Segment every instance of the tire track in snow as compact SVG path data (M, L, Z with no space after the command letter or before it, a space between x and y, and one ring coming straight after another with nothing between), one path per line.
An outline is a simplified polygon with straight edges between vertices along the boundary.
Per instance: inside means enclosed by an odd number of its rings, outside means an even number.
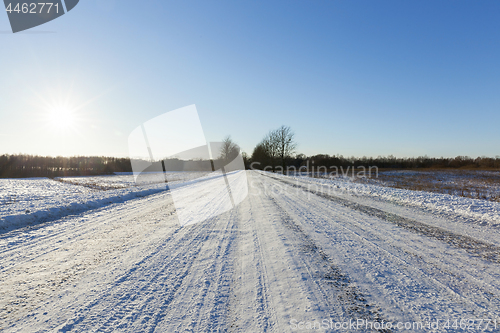
M186 330L203 331L225 331L226 321L223 313L227 303L231 273L230 254L234 237L232 211L209 219L202 223L176 228L174 232L166 234L164 239L157 244L156 248L143 249L138 259L135 255L135 264L131 264L131 259L126 256L121 259L126 268L106 263L97 269L106 270L115 266L121 273L110 272L107 277L91 272L83 284L72 290L64 300L58 303L57 296L52 297L52 305L46 307L67 309L57 316L46 319L44 323L31 322L30 327L47 327L65 331L70 329L78 331L96 330L105 332L119 330L143 332L170 331L178 324L180 332ZM101 287L95 292L89 292L90 288L94 289L97 281ZM211 183L204 183L202 187L211 188ZM190 200L196 200L197 196L193 195ZM208 206L217 208L217 204ZM92 273L98 280L92 279ZM45 311L39 308L39 313Z
M217 233L216 223L219 219L215 218L211 221L189 227L182 228L182 236L174 240L166 240L163 246L156 251L152 257L146 258L133 268L130 273L116 281L109 294L102 295L105 299L100 298L95 300L95 303L88 307L88 311L97 320L102 321L103 313L110 312L105 321L97 326L92 319L86 320L82 327L95 327L100 331L112 331L116 326L129 330L138 330L144 332L154 332L172 311L179 309L171 304L181 297L178 293L185 288L186 279L190 278L193 273L193 267L204 254L202 250L208 251L213 250L210 246L211 241ZM131 312L138 314L136 318L126 317ZM103 302L108 306L104 309L100 309Z
M0 277L3 282L3 287L0 293L1 297L0 326L14 322L18 315L37 307L51 294L76 282L91 269L105 262L131 244L141 240L151 231L159 228L154 223L144 221L144 228L139 234L138 229L129 226L139 223L135 220L139 217L150 219L151 214L169 217L173 212L171 204L166 203L162 195L152 198L120 204L113 215L104 221L101 217L101 210L83 214L75 219L66 220L31 231L32 235L26 243L24 251L17 249L9 251L8 242L5 246L2 260L9 258L8 263L0 273ZM48 233L44 236L37 237L39 233ZM161 210L155 203L162 203ZM85 223L79 220L83 219Z
M340 269L326 253L282 207L275 198L270 198L273 203L281 213L283 217L281 221L283 225L293 232L298 241L296 243L304 253L309 255L308 261L301 257L302 261L307 268L308 273L323 295L326 303L340 315L342 320L357 319L380 322L384 320L380 306L374 303L370 303L363 294L356 286L348 275ZM382 332L392 332L389 330L378 330Z
M382 219L323 197L314 197L314 204L299 201L305 192L295 196L287 185L285 195L259 195L254 191L235 209L213 218L204 223L184 227L152 228L155 238L130 245L138 250L124 248L116 254L116 264L104 255L98 267L87 271L75 287L56 291L43 306L27 314L10 328L14 331L41 331L45 330L162 332L166 331L283 332L292 330L288 322L292 318L302 320L328 318L337 321L352 317L380 321L387 313L378 311L383 299L372 297L372 290L383 285L391 296L399 292L404 305L425 313L426 308L439 312L452 303L436 304L413 296L433 297L445 289L427 288L437 285L436 276L426 277L422 266L409 267L420 261L403 252L415 246L424 256L434 249L446 248L450 253L436 254L436 261L458 253L458 262L473 258L464 251L453 248L449 245ZM141 231L144 220L156 220L163 212L157 207L153 207L143 214L139 211L121 221ZM395 231L398 237L410 236L423 243L401 244L405 247L396 251L391 240L383 239L377 228ZM357 275L365 270L383 275L372 279L372 289L359 287ZM261 189L266 185L279 185L273 177L267 178L249 172ZM365 265L354 271L344 264L344 255ZM464 314L476 314L471 306L456 303L452 310L462 310ZM188 190L187 196L211 188L208 183ZM112 210L99 218L101 222L114 219L118 211ZM436 298L448 302L451 298L443 293ZM383 270L393 263L396 267L391 272ZM90 229L84 233L98 233L99 229ZM399 280L398 269L406 268ZM476 272L477 277L487 276L482 272ZM64 240L64 234L56 239ZM110 233L119 231L111 228Z
M250 330L257 332L278 332L276 315L272 304L271 293L269 286L269 279L265 262L265 257L258 231L253 219L255 210L253 201L250 196L239 205L237 226L240 232L237 242L235 270L234 271L234 281L231 292L230 303L231 314L232 319L230 323L229 331L234 332L246 332ZM252 309L240 305L243 297L252 298ZM255 314L250 321L246 316L248 311L253 311ZM243 290L251 286L251 296L243 293ZM249 253L253 254L251 260L243 260Z
M201 243L207 236L201 226L194 226L190 228L179 228L147 255L134 264L123 273L115 277L111 277L113 281L94 293L90 293L85 290L77 290L75 295L62 300L62 304L58 303L57 298L53 300L58 308L65 309L62 313L46 318L43 323L30 323L31 331L38 331L32 327L62 331L67 331L73 329L77 331L94 331L111 332L118 328L130 331L152 332L168 305L175 297L176 292L182 284L183 279L188 275L194 260L186 260L186 256L195 259L201 249ZM46 307L53 307L55 304L49 303ZM66 321L61 324L61 318ZM41 308L39 312L45 311Z
M245 296L244 300L233 299L234 306L240 310L233 313L232 331L241 332L255 331L264 332L283 332L292 330L292 320L312 322L320 324L327 320L340 322L354 318L362 318L373 321L383 319L376 305L370 304L351 282L346 274L338 269L326 254L299 225L295 223L273 196L258 194L263 187L263 178L257 175L252 176L253 188L256 192L249 193L250 214L241 219L240 226L246 230L239 242L239 258L241 265L236 271L234 291L238 297ZM255 235L254 240L250 241L251 235Z
M201 251L193 261L192 273L185 280L181 289L170 306L170 310L155 330L159 332L170 331L203 331L207 332L226 331L229 293L233 273L232 264L232 253L237 232L234 223L235 209L213 218L216 224L206 230L210 232L206 239L200 244ZM175 309L185 309L180 311Z
M363 213L367 215L373 216L394 224L398 226L419 234L445 242L457 248L464 249L472 255L483 259L493 263L500 263L500 247L485 242L465 235L460 235L438 227L428 225L424 223L375 208L367 206L338 197L318 191L314 191L307 187L290 181L267 175L265 176L291 186L330 200L349 208Z
M457 318L468 316L479 318L498 318L498 311L500 304L496 295L500 295L499 284L495 282L498 276L498 270L481 260L471 261L470 254L456 250L440 252L449 245L442 244L437 248L432 239L417 235L405 239L406 229L396 230L397 226L390 227L391 223L385 224L376 223L376 219L362 219L362 212L351 213L340 205L331 206L326 198L305 202L301 199L308 193L288 192L283 195L275 197L280 200L281 206L290 211L292 217L296 217L322 244L326 244L329 251L340 262L346 261L347 267L356 266L354 277L364 282L364 287L374 293L379 288L386 291L381 295L376 293L380 299L385 300L391 293L397 298L385 306L391 308L395 302L404 312L405 321L413 313L413 320L450 316ZM363 277L365 273L374 275L374 280L367 283ZM350 246L347 241L345 250L342 239L347 236L346 241L350 240L355 242ZM414 285L417 289L409 288L406 284ZM348 232L344 237L341 230ZM393 277L397 280L390 282Z
M401 250L393 249L388 251L387 243L381 243L372 241L365 236L359 233L360 230L353 230L356 223L352 222L351 224L343 223L335 223L336 226L354 237L361 246L367 253L369 248L371 252L380 254L380 258L388 258L394 267L405 267L405 271L400 271L402 275L407 275L408 278L416 280L422 283L428 281L440 290L442 294L449 294L452 298L455 297L463 302L468 304L474 308L485 310L484 306L475 302L476 295L463 295L452 288L435 277L433 274L429 275L428 271L424 271L421 265L416 265L415 261L410 262L408 255L414 255L411 253L400 254ZM327 243L336 244L339 240L332 236L332 233L338 233L337 229L328 229L329 224L315 223L314 228L325 238L327 238ZM315 221L319 220L328 221L330 216L316 205L314 211ZM373 233L373 230L367 229L366 233Z

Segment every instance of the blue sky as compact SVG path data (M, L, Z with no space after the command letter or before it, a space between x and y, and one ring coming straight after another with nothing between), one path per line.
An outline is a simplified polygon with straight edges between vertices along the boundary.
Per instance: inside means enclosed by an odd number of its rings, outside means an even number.
M497 156L500 152L500 1L255 1L214 0L129 2L113 0L82 0L75 9L58 19L23 33L11 34L6 13L0 15L0 153L23 153L47 155L93 155L128 156L127 137L134 128L153 117L195 103L208 141L218 141L229 134L248 154L268 131L284 124L295 130L299 152L309 155L319 153L359 156L395 155L400 156ZM51 119L52 108L73 110L72 125L65 130Z

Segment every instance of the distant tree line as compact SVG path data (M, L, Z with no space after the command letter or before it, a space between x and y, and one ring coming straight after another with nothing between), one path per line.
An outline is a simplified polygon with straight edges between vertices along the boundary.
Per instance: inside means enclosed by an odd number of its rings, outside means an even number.
M288 170L306 170L312 170L314 165L315 168L321 166L330 169L343 167L344 168L355 166L368 168L370 167L404 169L429 168L459 168L482 169L500 169L500 155L494 158L486 157L480 157L474 158L466 156L458 156L454 158L444 158L446 157L435 158L426 156L406 158L398 158L392 155L385 157L379 156L375 158L365 156L360 158L354 157L345 157L341 155L335 155L321 154L310 156L294 153L297 145L294 139L294 133L289 126L281 126L280 128L270 131L255 147L250 157L243 155L247 169L257 169L278 172L285 172Z
M23 154L11 155L0 155L0 178L14 178L45 177L52 178L56 177L89 176L112 174L116 172L133 172L132 165L130 158L101 157L97 156L55 157L50 157L34 155L27 155ZM215 153L214 160L204 159L193 159L187 160L176 158L171 158L153 162L139 159L134 159L134 165L145 172L180 171L209 171L220 168L234 159L239 153L239 148L228 135L216 148L221 150Z
M282 126L277 129L269 132L255 147L251 156L242 153L246 168L265 170L276 172L286 172L289 168L297 170L300 168L310 170L321 166L326 168L371 167L394 169L440 168L491 169L500 169L500 156L492 157L478 157L458 156L454 158L437 158L425 156L408 158L398 158L391 155L386 157L345 157L341 155L335 155L321 154L310 156L295 153L296 145L293 131L288 126ZM130 158L101 157L97 156L53 157L20 154L14 155L0 155L0 178L48 177L105 175L117 172L133 172ZM212 161L206 160L193 160L185 161L174 158L163 161L163 167L170 171L191 171L212 169L215 162L216 170L238 155L239 149L229 136L222 141L220 155ZM148 161L138 160L135 162L152 164ZM150 171L159 171L154 168Z
M426 156L406 158L398 158L391 155L386 157L380 156L376 158L366 157L358 158L354 157L346 158L342 156L317 155L307 158L312 162L313 160L316 165L323 165L327 166L331 165L340 167L341 166L345 167L351 165L368 167L371 166L376 166L380 168L410 169L419 168L469 168L496 169L500 168L500 155L495 158L483 157L474 158L466 156L458 156L454 158L444 158L446 157L435 158Z
M115 172L132 172L130 159L126 158L104 157L96 157L98 156L88 157L81 156L73 157L51 157L17 154L19 155L0 155L0 178L46 177L50 178L64 176L82 176L111 174Z
M458 156L454 158L444 158L446 157L435 158L426 156L407 158L399 158L392 156L383 157L381 156L375 158L369 157L345 157L341 155L332 156L327 154L321 154L310 156L306 156L303 154L298 154L288 158L286 163L287 167L298 169L301 167L308 167L310 170L313 167L324 166L328 168L339 167L346 168L350 166L363 167L367 168L373 166L380 168L407 169L428 168L453 168L476 169L500 169L500 155L494 158L486 157L480 157L474 158L466 156ZM260 155L258 154L250 157L247 163L248 167L252 166L255 169L262 169L267 165ZM259 162L261 163L251 165L254 162ZM271 170L271 167L266 170Z

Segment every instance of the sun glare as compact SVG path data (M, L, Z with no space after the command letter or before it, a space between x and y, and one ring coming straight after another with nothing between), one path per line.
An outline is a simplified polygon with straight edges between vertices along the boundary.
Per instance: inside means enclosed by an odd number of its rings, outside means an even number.
M75 124L75 117L74 113L71 109L62 107L58 107L53 109L49 111L48 117L48 121L52 128L57 130L64 131L70 130Z

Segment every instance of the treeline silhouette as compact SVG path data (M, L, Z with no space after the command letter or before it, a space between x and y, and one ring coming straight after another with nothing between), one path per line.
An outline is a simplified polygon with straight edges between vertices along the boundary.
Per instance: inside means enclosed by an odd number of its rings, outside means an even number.
M425 156L410 158L399 158L392 156L384 157L380 156L376 158L368 157L356 158L358 157L344 157L341 155L333 156L326 154L321 154L310 156L306 156L303 154L299 154L294 157L287 160L287 166L296 168L303 167L308 167L310 168L319 166L332 167L343 167L354 166L359 167L363 166L367 168L373 166L380 168L407 169L426 168L453 168L476 169L500 169L500 155L494 158L486 157L480 157L474 158L466 156L458 156L454 158L446 158L444 157L436 158ZM254 162L260 162L252 166L255 169L262 169L267 166L264 160L260 160L259 156L252 156L247 162L248 167Z
M102 175L111 174L115 172L132 172L130 159L126 158L102 157L95 156L87 157L82 156L72 157L50 157L31 155L0 155L0 178L50 177L51 178L65 176L81 176Z
M19 155L0 155L0 178L13 178L46 177L50 178L61 177L86 176L108 175L117 172L133 172L132 165L130 158L101 157L97 156L55 157L50 157L42 156L17 154ZM231 146L223 146L225 149L223 156L213 160L203 159L181 160L177 158L173 158L151 162L139 159L134 159L134 166L139 170L143 170L143 172L162 172L164 167L167 171L212 171L212 163L217 170L223 165L227 164L227 160L232 160L239 153Z
M96 156L56 157L51 157L32 155L5 155L0 155L0 178L16 178L37 177L90 176L112 174L116 172L132 172L131 162L129 158L101 157ZM480 157L474 158L466 156L458 156L454 158L435 158L426 156L413 158L399 158L392 156L372 158L368 157L357 158L353 157L344 157L340 155L333 156L326 154L321 154L310 156L299 154L286 160L287 167L307 167L311 168L320 166L345 168L349 166L364 167L376 166L380 168L405 169L428 168L452 168L475 169L500 169L500 155L494 158L486 157ZM249 158L244 155L246 169L263 169L270 164L268 159L260 161L257 155ZM177 170L177 168L173 168L173 164L185 163L178 170L191 170L185 164L201 163L205 161L194 161L184 162L174 159L166 160L166 164L170 164L168 170ZM275 165L280 165L281 161L276 161Z

